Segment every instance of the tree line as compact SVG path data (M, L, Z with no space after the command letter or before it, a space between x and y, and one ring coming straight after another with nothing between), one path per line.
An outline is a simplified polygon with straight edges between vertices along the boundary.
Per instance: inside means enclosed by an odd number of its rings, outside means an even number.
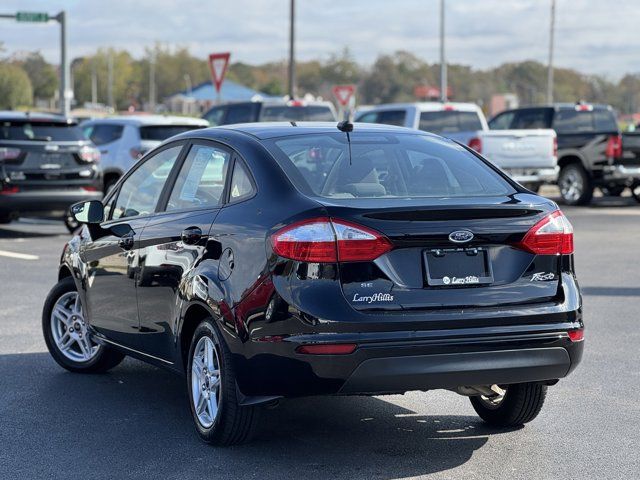
M88 56L74 59L71 64L71 85L74 90L76 105L94 101L107 105L112 101L114 109L140 108L150 102L150 73L154 70L156 99L159 104L168 96L211 80L206 60L192 55L187 48L158 45L146 49L143 57L137 59L125 50L103 48ZM354 82L358 87L357 104L372 104L403 101L415 101L414 88L419 85L438 86L439 64L428 62L409 52L403 51L379 55L373 65L361 65L346 49L323 60L297 62L297 90L299 97L307 93L330 99L332 85ZM453 100L474 102L487 106L493 94L516 93L521 104L539 104L546 100L546 66L536 61L522 61L484 70L450 63L448 76ZM57 67L47 63L39 52L0 59L0 108L30 107L39 99L49 99L56 94L58 87ZM587 75L572 69L556 68L555 73L555 101L575 102L580 100L610 104L621 113L632 113L640 110L640 73L628 73L617 82L598 75ZM234 61L230 66L226 78L270 95L286 95L286 61L279 61L256 65Z

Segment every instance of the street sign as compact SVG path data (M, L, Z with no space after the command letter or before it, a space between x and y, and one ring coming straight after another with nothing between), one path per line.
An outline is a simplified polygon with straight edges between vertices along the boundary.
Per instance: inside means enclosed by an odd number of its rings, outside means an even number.
M344 107L348 105L350 101L356 90L356 86L352 84L347 85L337 85L332 88L333 95L334 95L340 105Z
M15 17L17 22L49 22L49 17L48 13L40 12L17 12Z
M230 52L226 52L222 53L213 53L209 55L209 65L212 77L213 83L217 93L219 94L221 89L222 84L226 73L229 61L230 56Z

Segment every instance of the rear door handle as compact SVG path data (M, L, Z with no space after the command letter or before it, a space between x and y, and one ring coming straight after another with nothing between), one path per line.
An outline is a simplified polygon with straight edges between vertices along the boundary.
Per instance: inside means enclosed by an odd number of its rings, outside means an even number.
M202 230L198 227L188 227L182 231L181 235L181 239L184 243L189 245L193 245L199 242L202 237Z
M133 248L134 244L134 236L132 235L125 235L119 239L118 244L119 247L124 250L130 250Z

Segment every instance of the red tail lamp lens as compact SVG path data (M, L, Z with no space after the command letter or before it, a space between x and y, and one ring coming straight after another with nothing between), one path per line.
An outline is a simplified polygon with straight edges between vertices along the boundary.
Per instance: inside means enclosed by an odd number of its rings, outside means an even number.
M527 233L523 239L519 244L519 247L534 254L545 255L563 255L572 254L574 250L573 233L573 227L569 221L560 210L556 210L534 225Z
M574 330L571 330L567 332L569 337L572 342L579 342L584 340L584 329L578 329Z

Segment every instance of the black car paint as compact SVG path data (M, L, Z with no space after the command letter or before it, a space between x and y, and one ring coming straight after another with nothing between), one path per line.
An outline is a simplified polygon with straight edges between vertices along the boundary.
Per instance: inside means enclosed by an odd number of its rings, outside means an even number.
M208 129L181 135L165 143L163 148L181 142L216 142L235 151L234 159L248 165L256 189L252 197L214 209L176 213L160 213L142 218L117 220L88 226L65 247L59 277L73 275L85 305L96 340L116 346L134 357L184 374L189 343L195 324L205 316L214 317L233 356L239 389L248 404L285 396L343 393L377 393L456 386L449 374L413 372L409 363L403 379L380 372L380 383L374 390L364 379L349 380L355 370L369 361L417 358L451 358L427 356L455 354L481 356L486 352L501 352L509 357L515 351L555 355L561 348L566 358L552 370L533 369L519 381L551 381L569 374L581 359L583 344L570 342L566 331L583 327L581 299L573 268L573 256L535 257L506 244L516 244L533 224L557 208L553 202L531 194L515 184L515 194L499 198L454 199L444 207L436 200L422 199L393 208L374 199L353 205L305 196L294 187L261 142L264 138L317 132L319 127L292 126L287 124ZM508 252L526 272L551 269L559 276L553 283L536 282L546 294L531 302L528 277L509 285L510 272L496 271L498 282L493 288L425 289L419 268L403 273L397 295L402 296L402 290L422 291L418 303L401 301L392 305L360 308L348 300L358 284L380 282L380 271L393 275L394 265L412 265L401 253L407 248L419 251L430 245L449 245L448 233L463 226L477 234L472 245L493 245L495 258ZM297 220L323 216L344 217L386 233L398 248L376 260L375 265L302 263L275 256L268 238L278 229ZM302 344L357 342L359 348L351 355L304 355L295 351ZM151 249L157 254L160 247L181 259L165 265L145 265ZM129 226L135 232L133 248L125 251L118 246L117 228L127 232ZM186 227L200 227L203 236L193 244L186 244L180 236ZM356 125L374 131L398 128ZM101 284L100 291L87 293L87 286ZM145 277L141 274L149 266L155 271ZM478 378L486 378L486 371L477 371ZM508 226L495 232L499 223ZM118 192L116 187L105 203Z

